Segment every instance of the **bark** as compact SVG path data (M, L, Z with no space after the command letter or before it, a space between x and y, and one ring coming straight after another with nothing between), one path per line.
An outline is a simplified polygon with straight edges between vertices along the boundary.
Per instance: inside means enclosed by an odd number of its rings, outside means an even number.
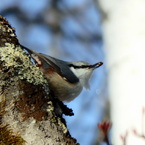
M71 137L67 128L64 120L62 117L63 112L62 107L66 111L65 114L70 113L69 110L58 101L51 96L49 90L49 85L43 75L39 68L32 63L27 53L23 50L16 37L15 31L4 18L0 16L0 144L8 145L9 144L22 145L20 144L35 145L68 145L77 145L76 140ZM57 114L55 113L57 109ZM57 105L61 104L62 106Z

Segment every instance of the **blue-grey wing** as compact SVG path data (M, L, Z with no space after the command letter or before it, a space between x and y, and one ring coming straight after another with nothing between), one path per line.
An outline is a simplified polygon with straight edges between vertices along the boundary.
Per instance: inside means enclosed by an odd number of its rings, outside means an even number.
M65 78L66 78L67 81L71 83L75 83L79 82L79 80L75 75L70 69L67 62L66 62L62 60L57 59L47 55L46 54L38 53L37 52L23 46L21 46L31 54L34 54L39 57L43 60L43 67L47 68L51 67L60 75Z
M69 66L67 62L62 60L57 59L53 57L49 56L45 54L41 54L40 52L40 55L44 58L46 62L52 66L57 72L58 73L62 76L66 78L70 83L75 83L79 82L79 80L72 71L71 71Z

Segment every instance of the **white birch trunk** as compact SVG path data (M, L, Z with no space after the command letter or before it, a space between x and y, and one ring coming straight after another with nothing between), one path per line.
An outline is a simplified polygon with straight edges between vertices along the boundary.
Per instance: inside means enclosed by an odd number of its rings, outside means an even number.
M107 67L108 71L108 80L109 92L111 107L111 117L113 126L112 127L112 145L121 145L123 144L120 138L120 135L124 135L127 130L128 134L126 144L127 145L145 145L145 139L140 138L135 135L132 130L136 129L138 133L143 134L143 127L145 133L145 122L142 123L142 108L145 107L145 64L144 66L145 60L145 0L99 0L99 3L103 13L104 13L104 18L102 22L103 24L103 31L105 47L106 59L105 63Z

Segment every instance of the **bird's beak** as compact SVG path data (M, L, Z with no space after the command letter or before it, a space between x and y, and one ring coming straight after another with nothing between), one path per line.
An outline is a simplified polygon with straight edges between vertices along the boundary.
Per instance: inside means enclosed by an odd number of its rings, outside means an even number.
M102 65L104 64L101 62L97 62L99 63L96 63L90 66L90 68L91 68L95 69L101 66Z

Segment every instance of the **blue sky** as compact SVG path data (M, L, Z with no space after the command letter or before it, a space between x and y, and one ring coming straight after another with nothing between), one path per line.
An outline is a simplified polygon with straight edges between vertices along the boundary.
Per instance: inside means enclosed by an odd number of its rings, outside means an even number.
M64 33L54 33L51 29L47 28L43 23L30 23L28 24L20 20L15 13L8 13L4 15L10 22L13 27L16 28L16 33L21 44L32 49L34 49L39 52L45 53L52 56L65 60L70 61L75 61L80 60L87 61L90 63L95 63L100 61L104 61L104 57L102 40L98 41L97 38L95 41L96 34L101 37L101 24L100 15L93 2L89 0L62 0L63 3L59 3L59 7L66 16L60 15L60 26ZM91 145L97 134L97 124L102 118L102 114L105 103L105 99L104 86L106 85L105 74L105 67L103 66L95 71L90 82L91 90L86 90L84 89L80 96L73 101L66 104L71 108L72 108L75 114L73 117L66 117L68 127L72 136L76 138L78 142L82 145ZM13 0L1 0L0 11L3 15L3 11L7 8L15 6L19 8L26 16L28 20L34 20L37 16L41 14L47 22L47 18L46 11L50 11L50 0ZM67 13L66 7L69 10L76 9L76 14ZM84 36L85 41L81 41L75 38L75 36ZM77 15L77 9L81 9L80 10ZM63 2L65 6L64 8Z

